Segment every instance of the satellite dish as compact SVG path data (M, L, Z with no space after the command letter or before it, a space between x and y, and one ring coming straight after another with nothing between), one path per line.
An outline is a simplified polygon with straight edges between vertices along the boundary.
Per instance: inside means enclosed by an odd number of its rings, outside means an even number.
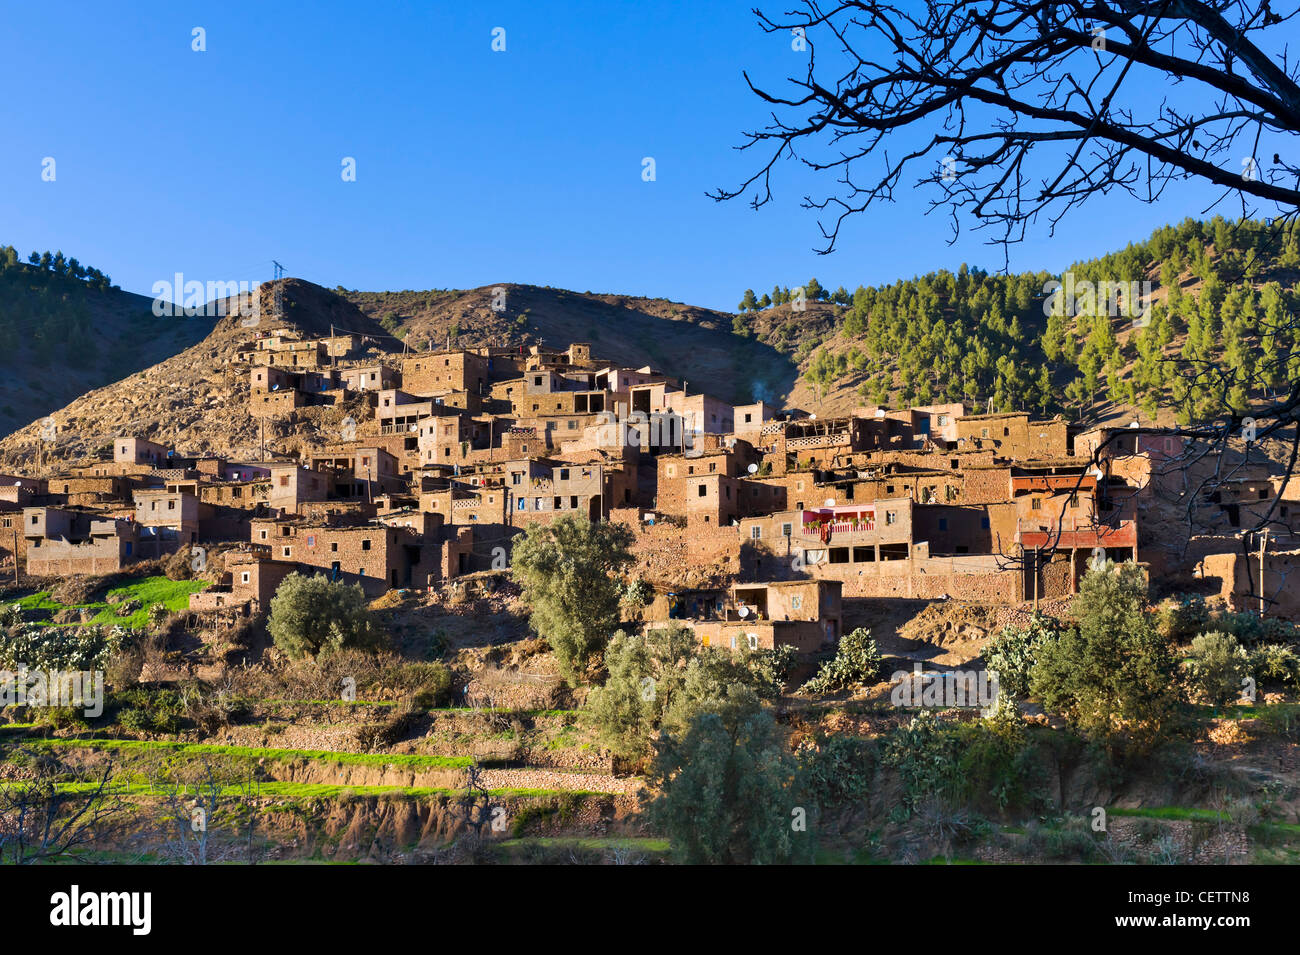
M749 474L753 474L757 472L758 468L757 464L752 463L748 466L747 471Z
M823 506L828 507L835 507L835 499L829 498L823 502Z
M1135 419L1130 422L1128 426L1130 428L1136 428L1140 427L1139 421Z
M881 408L877 408L875 412L875 417L879 419L885 417L886 415L885 409Z
M418 424L411 424L408 429L410 432L414 432L418 431Z
M738 614L741 618L745 618L749 616L750 611L748 607L743 605L738 609Z
M272 391L278 391L279 386L280 385L276 384L272 386Z
M815 420L817 417L816 413L810 413L809 418L811 420Z

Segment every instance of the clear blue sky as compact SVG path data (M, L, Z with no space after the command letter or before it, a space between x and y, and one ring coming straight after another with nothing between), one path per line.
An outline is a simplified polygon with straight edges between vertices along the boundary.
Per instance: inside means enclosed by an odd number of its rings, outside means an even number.
M178 270L201 282L269 278L272 257L309 281L360 289L465 288L506 281L656 296L732 310L746 287L794 286L815 275L825 286L874 284L962 263L1001 268L1001 253L970 232L953 248L944 218L924 215L924 196L911 190L848 228L835 255L819 257L816 216L798 204L813 184L792 164L777 178L777 202L755 213L742 200L715 204L704 192L743 180L757 158L731 149L766 115L741 78L742 68L770 82L802 71L804 55L757 27L748 1L683 3L183 3L7 3L0 45L4 142L0 155L0 242L29 250L59 249L109 273L124 289L145 293ZM1118 198L1086 207L1056 240L1029 242L1013 250L1012 268L1059 270L1073 260L1109 251L1203 208L1207 196L1183 186L1155 208ZM341 181L341 161L350 155L357 162L357 182ZM657 181L641 181L642 157L656 158ZM506 28L506 53L491 51L492 29ZM192 52L192 28L205 28L207 52ZM42 159L56 159L56 182L41 181Z

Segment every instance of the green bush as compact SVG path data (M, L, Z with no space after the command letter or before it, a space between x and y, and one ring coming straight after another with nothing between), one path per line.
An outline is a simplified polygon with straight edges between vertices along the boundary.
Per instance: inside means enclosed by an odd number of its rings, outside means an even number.
M602 743L618 756L633 760L648 755L652 742L660 732L681 734L700 713L723 709L733 692L744 692L756 699L778 696L781 682L776 674L782 663L772 651L733 653L724 649L702 647L687 627L652 628L643 635L615 634L604 653L608 675L603 685L590 690L586 707L596 722Z
M130 637L124 628L94 625L81 627L44 627L30 624L0 634L0 664L13 670L22 664L33 670L88 671L103 670L112 655L118 651Z
M1243 690L1243 680L1250 674L1250 656L1231 633L1215 632L1199 635L1192 641L1190 657L1183 663L1189 687L1195 697L1216 705L1228 703L1238 698Z
M1180 703L1176 665L1167 640L1159 635L1146 608L1147 585L1144 571L1132 562L1117 566L1108 562L1104 568L1088 572L1082 581L1072 609L1079 624L1038 647L1038 660L1030 674L1030 692L1050 712L1061 714L1085 737L1134 753L1151 750L1171 729Z
M292 659L318 655L350 647L363 648L376 647L380 641L381 632L367 608L365 595L359 584L347 585L332 582L322 575L307 576L295 572L284 579L272 600L268 629L276 645Z
M863 801L868 797L877 774L880 760L879 747L874 740L850 736L833 736L818 745L800 753L800 759L809 790L817 797L820 805L827 808Z
M1271 644L1265 644L1256 648L1251 655L1250 668L1256 679L1261 683L1289 684L1293 686L1300 685L1300 659L1294 647Z
M672 856L689 864L774 864L811 861L815 853L815 809L793 758L784 748L781 735L771 714L760 708L752 694L735 693L720 712L703 712L694 718L679 739L669 738L657 754L649 774L650 790L658 794L648 806L650 822L670 839Z
M531 609L530 624L550 644L563 675L572 686L578 684L591 662L604 648L618 624L623 587L617 575L632 559L629 549L634 535L625 525L607 522L594 523L584 518L564 517L550 524L533 524L512 544L511 575L522 588L524 599Z
M879 676L882 666L882 659L876 644L868 629L858 628L841 638L835 657L822 665L817 674L804 685L803 690L814 693L833 692L871 683Z
M997 673L999 692L1008 694L1018 699L1026 699L1030 693L1029 675L1037 659L1038 650L1042 643L1054 636L1055 628L1050 618L1036 612L1025 627L1008 625L986 645L983 655L988 670Z

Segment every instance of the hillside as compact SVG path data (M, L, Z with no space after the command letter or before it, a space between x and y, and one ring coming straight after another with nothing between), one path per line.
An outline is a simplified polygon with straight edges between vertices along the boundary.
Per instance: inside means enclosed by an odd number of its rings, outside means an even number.
M90 391L53 413L58 433L45 448L45 461L72 462L104 452L114 436L122 434L145 436L189 452L222 454L237 460L257 458L260 439L258 422L247 415L248 379L246 366L230 364L240 346L251 339L249 331L229 309L205 338L160 363ZM262 321L296 328L308 335L326 335L334 325L372 336L371 350L378 352L384 339L382 330L350 304L329 291L298 279L283 279L284 318L273 319L274 282L261 286ZM0 468L34 471L42 426L38 420L0 440ZM312 439L329 440L309 433L295 434L288 428L268 420L265 435L268 449L290 453ZM327 426L331 417L342 418L342 409L302 409Z
M1091 421L1132 418L1162 424L1201 419L1268 397L1296 375L1283 356L1296 353L1295 330L1289 327L1300 269L1300 248L1295 233L1261 221L1233 226L1218 218L1209 222L1184 221L1109 256L1068 266L1059 277L1045 273L997 274L961 266L885 286L819 295L800 309L782 294L734 314L657 299L509 284L464 290L382 292L330 291L302 280L286 280L285 322L311 335L346 329L367 336L374 354L459 346L592 343L594 354L627 366L651 365L731 402L764 400L834 415L868 402L897 406L959 400L984 411L1021 409ZM114 434L135 432L188 450L251 458L259 452L258 423L246 418L247 370L228 365L248 333L234 320L154 318L145 298L8 261L1 272L0 335L9 383L0 406L0 423L32 422L0 442L0 467L31 468L36 461L40 417L53 412L59 433L46 452L53 461L96 455ZM1046 307L1045 283L1068 274L1077 282L1146 283L1147 312L1141 324L1097 306ZM326 440L338 409L306 410L324 432L267 423L267 447L289 453ZM1221 368L1235 385L1217 390L1195 371ZM15 335L24 320L41 334Z
M860 287L840 304L809 305L803 313L781 304L746 311L736 322L798 361L800 377L790 396L791 403L837 413L868 402L897 406L959 400L983 410L1027 410L1091 421L1134 416L1164 424L1202 420L1273 396L1297 371L1284 358L1295 351L1294 311L1300 266L1300 242L1293 227L1253 220L1235 224L1218 217L1205 223L1192 220L1156 230L1149 238L1097 259L1065 265L1061 273L994 274L963 266L880 287ZM1043 289L1052 281L1126 288L1135 282L1150 310L1143 317L1076 293L1072 308L1050 302ZM815 307L825 310L819 320L809 321Z
M205 318L158 318L152 314L152 299L111 286L106 276L91 270L97 281L89 281L73 258L78 277L34 264L20 264L11 247L0 251L0 374L5 382L0 392L0 435L57 410L85 393L168 359L202 340L213 328L213 320Z
M733 315L665 300L601 294L506 283L463 291L389 292L340 292L351 302L413 348L445 348L449 336L462 347L527 345L543 342L562 347L572 341L590 341L595 355L629 367L652 366L731 402L746 402L758 399L780 402L795 384L795 363L772 344L739 338L732 333ZM495 289L504 289L504 311L493 311Z

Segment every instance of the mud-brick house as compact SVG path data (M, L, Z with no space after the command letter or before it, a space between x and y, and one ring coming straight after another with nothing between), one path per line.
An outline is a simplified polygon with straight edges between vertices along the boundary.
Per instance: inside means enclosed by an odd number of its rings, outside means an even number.
M309 459L309 470L328 474L334 483L334 494L340 498L354 498L370 500L379 495L404 491L408 481L399 473L397 459L387 451L375 446L361 446L356 442L347 442L329 446Z
M0 565L12 568L15 557L20 561L26 558L27 541L23 534L23 506L0 499Z
M100 517L94 513L47 507L30 507L23 510L23 535L26 539L27 569L32 576L112 573L120 570L139 556L139 526L133 521Z
M448 537L457 537L452 533L425 536L422 528L368 524L356 526L332 526L301 521L253 521L251 531L253 544L268 547L270 559L316 569L343 583L360 583L368 596L380 596L392 587L425 587L442 579L446 563L444 557ZM439 515L427 515L437 520Z
M306 468L296 464L273 464L270 468L270 484L266 499L268 505L284 514L297 515L301 513L303 503L310 501L323 501L328 499L334 491L334 473Z
M164 445L140 438L130 437L117 437L113 441L114 463L119 464L146 465L150 467L162 467L167 466L170 450Z
M198 613L229 611L250 615L269 610L271 600L285 578L300 569L297 564L274 560L252 552L229 554L226 559L226 570L219 584L189 596L189 610Z
M196 494L188 490L171 490L165 488L134 491L135 520L141 527L141 545L149 550L149 556L160 556L196 542L200 539L201 522L212 517L213 507L201 502Z
M724 598L722 591L693 591L667 595L668 600L658 599L651 605L652 626L663 625L668 621L690 628L703 645L734 649L771 649L788 645L802 653L810 653L837 642L842 634L842 582L814 579L736 584ZM667 617L655 611L670 608Z
M491 361L487 357L465 350L423 353L404 359L400 376L403 389L412 395L427 397L455 392L470 392L481 394L485 391L489 378Z

